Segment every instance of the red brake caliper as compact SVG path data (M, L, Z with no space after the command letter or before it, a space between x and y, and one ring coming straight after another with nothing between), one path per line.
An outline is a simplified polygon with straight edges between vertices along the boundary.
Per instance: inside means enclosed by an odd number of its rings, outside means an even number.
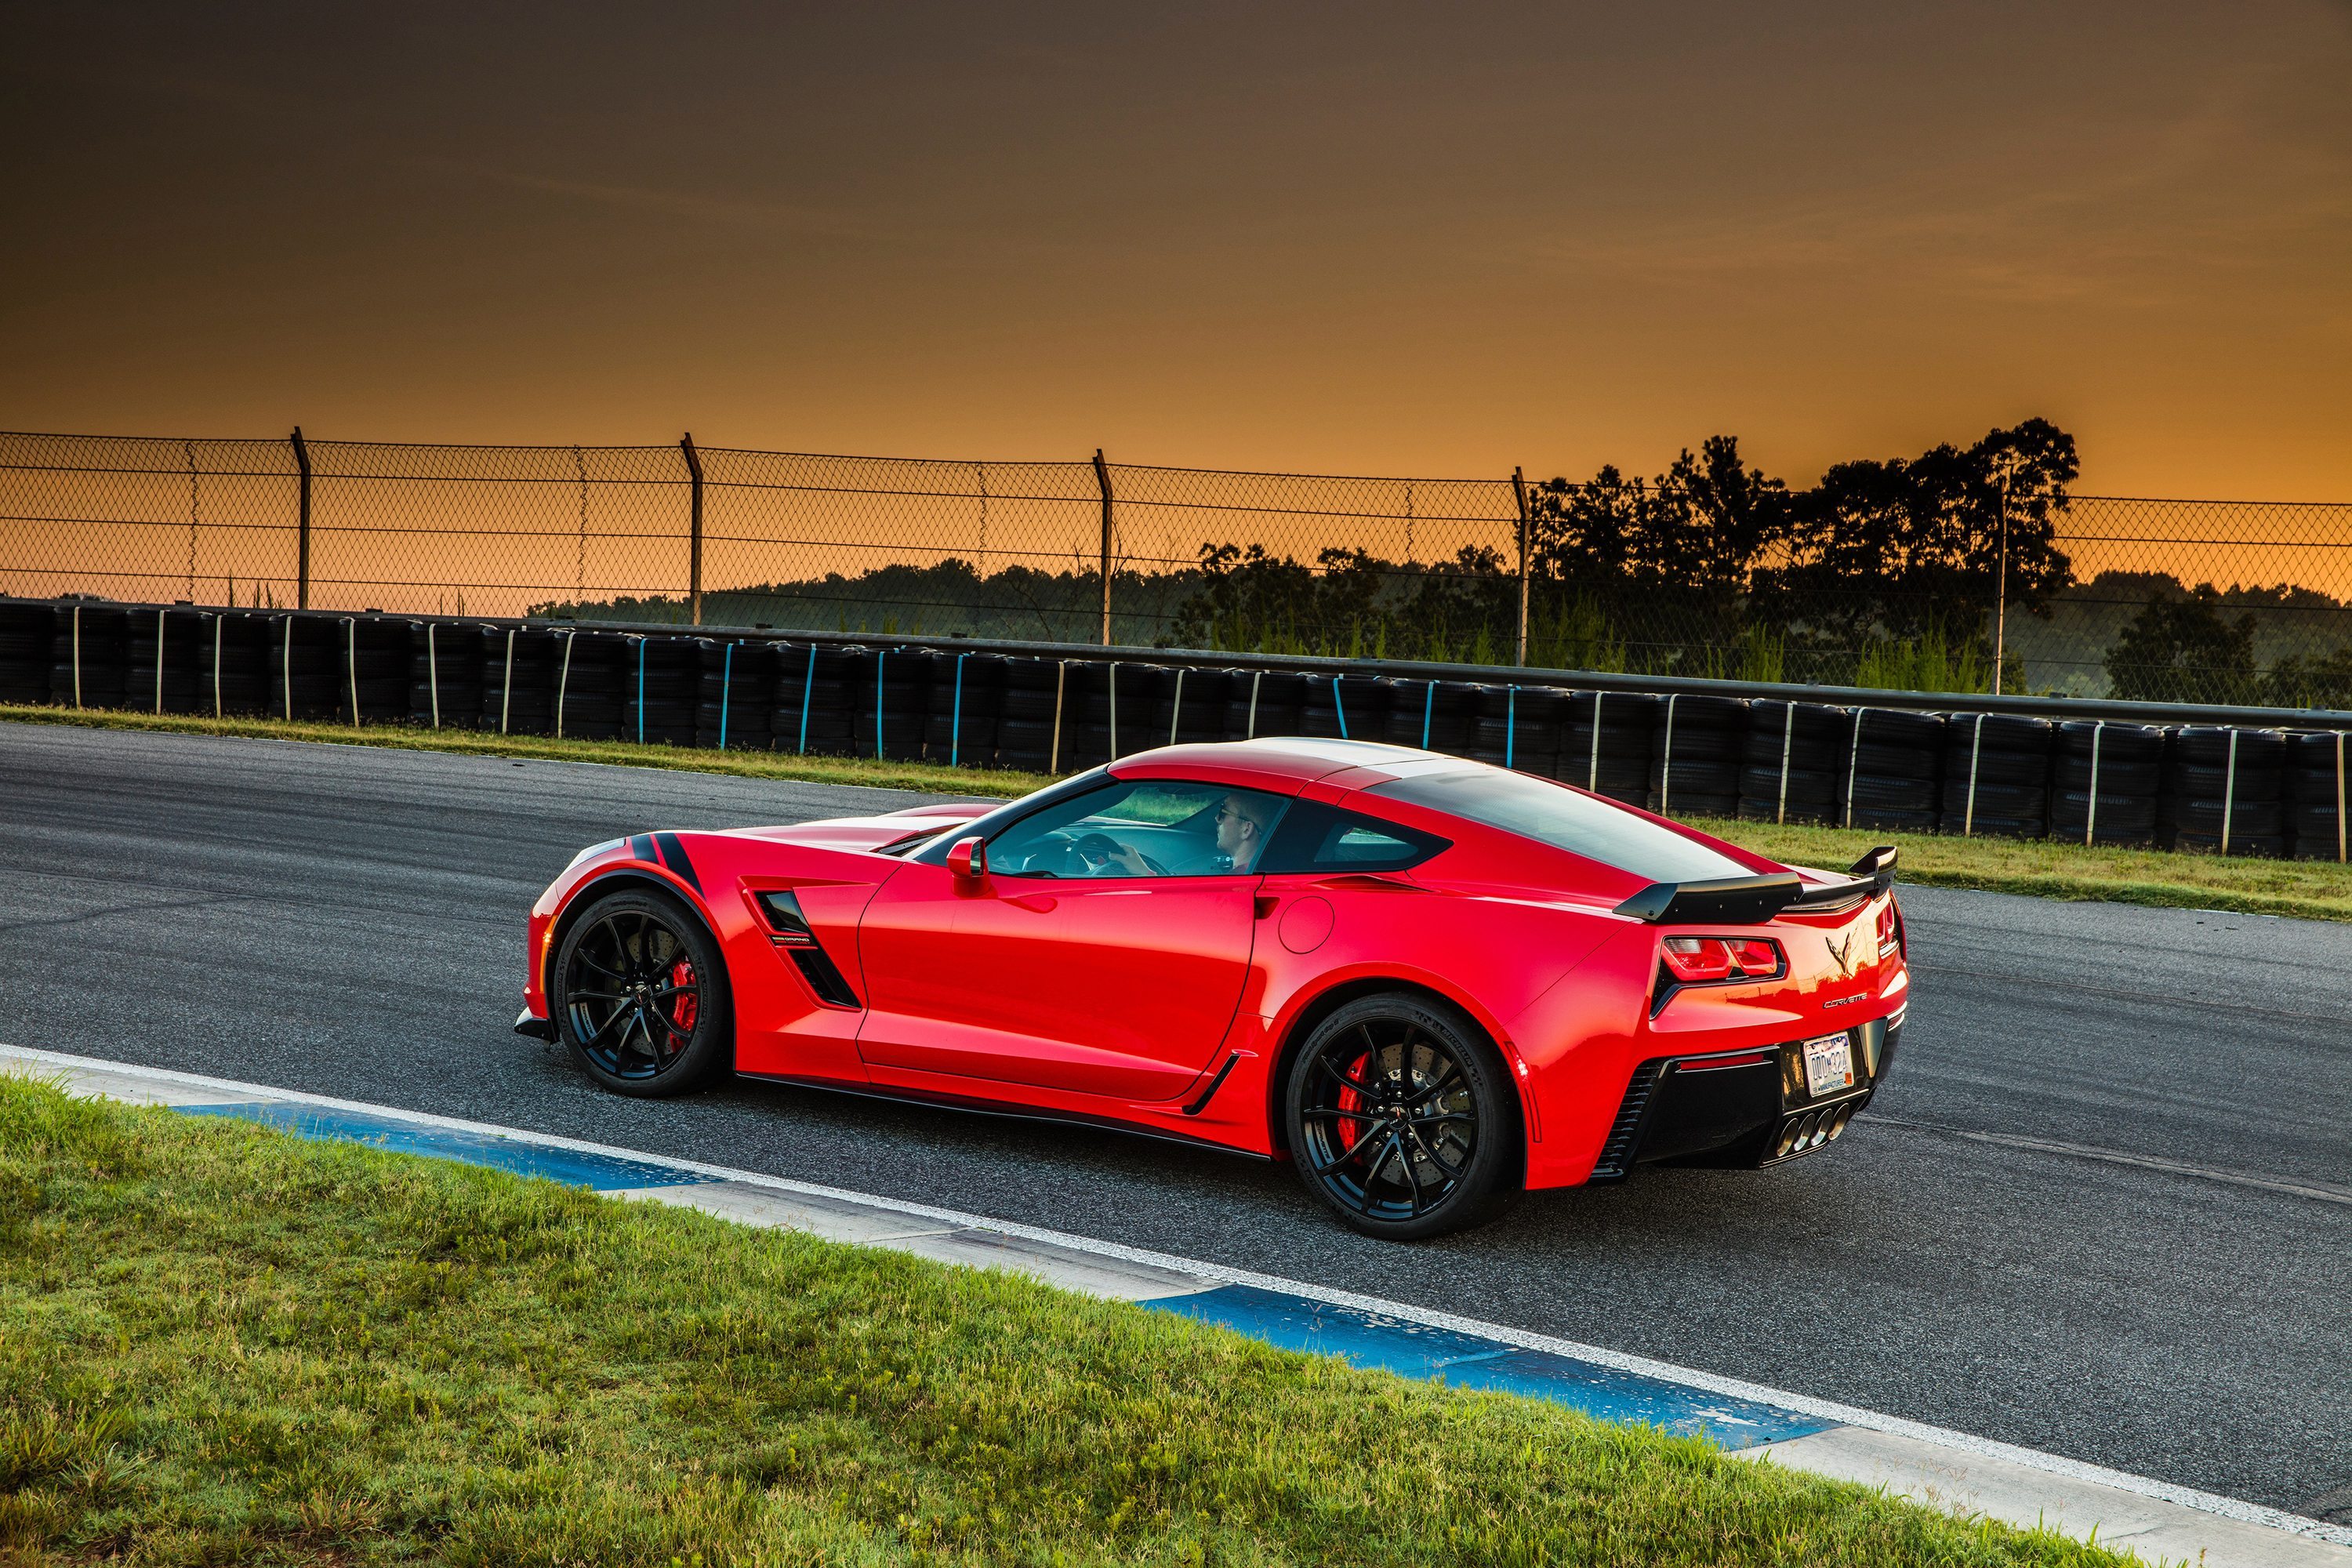
M682 1041L691 1037L698 1011L698 995L691 993L678 994L672 1012L675 1026L672 1032ZM668 974L673 986L683 987L695 984L694 971L690 961L681 958L674 965Z
M1350 1150L1368 1129L1369 1122L1345 1121L1339 1124L1339 1146L1340 1151ZM1366 1102L1361 1093L1343 1081L1338 1098L1337 1109L1347 1115L1363 1110ZM1372 1066L1371 1057L1368 1054L1349 1062L1345 1077L1367 1081L1366 1073Z

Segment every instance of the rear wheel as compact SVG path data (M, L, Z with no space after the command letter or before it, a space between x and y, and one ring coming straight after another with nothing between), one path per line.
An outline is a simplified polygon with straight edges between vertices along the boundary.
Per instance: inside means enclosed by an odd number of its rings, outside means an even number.
M701 1087L731 1066L732 1033L731 1001L719 951L701 922L674 899L631 889L598 899L572 925L558 951L551 1010L573 1059L603 1088L638 1098L678 1095Z
M1293 1158L1306 1184L1350 1226L1368 1235L1399 1241L1465 1229L1496 1216L1517 1194L1511 1168L1520 1144L1516 1104L1497 1055L1470 1022L1454 1010L1409 994L1384 994L1348 1003L1318 1026L1297 1056L1286 1091L1286 1123Z

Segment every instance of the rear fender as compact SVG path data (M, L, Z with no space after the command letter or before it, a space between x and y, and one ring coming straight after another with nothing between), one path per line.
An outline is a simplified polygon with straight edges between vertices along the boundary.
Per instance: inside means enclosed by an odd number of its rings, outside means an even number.
M1359 997L1393 991L1414 993L1463 1013L1496 1047L1517 1094L1523 1135L1522 1155L1542 1138L1540 1119L1529 1082L1528 1064L1497 1018L1470 993L1441 974L1393 963L1362 963L1327 973L1310 988L1295 993L1280 1014L1265 1025L1265 1037L1279 1042L1264 1089L1269 1146L1278 1152L1286 1151L1284 1100L1292 1064L1307 1038L1325 1017Z

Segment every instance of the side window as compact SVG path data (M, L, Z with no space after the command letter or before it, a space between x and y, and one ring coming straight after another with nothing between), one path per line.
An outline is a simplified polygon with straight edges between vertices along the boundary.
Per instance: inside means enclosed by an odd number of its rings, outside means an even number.
M1055 803L1013 824L988 840L987 857L991 873L1011 877L1116 879L1231 875L1253 872L1288 802L1270 793L1183 781L1150 779L1117 782Z
M1449 847L1449 841L1434 835L1316 802L1300 802L1286 816L1260 868L1269 872L1371 872L1402 870L1416 865Z

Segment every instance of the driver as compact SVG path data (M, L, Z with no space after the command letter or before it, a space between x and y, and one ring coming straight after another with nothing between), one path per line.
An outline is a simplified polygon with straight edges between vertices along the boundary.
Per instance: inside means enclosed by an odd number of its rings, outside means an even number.
M1105 833L1094 832L1078 840L1075 847L1077 863L1083 868L1080 874L1094 877L1146 877L1155 874L1136 848L1119 842Z
M1219 855L1232 873L1247 873L1262 851L1279 804L1272 798L1252 793L1237 792L1226 795L1216 815L1216 843Z

